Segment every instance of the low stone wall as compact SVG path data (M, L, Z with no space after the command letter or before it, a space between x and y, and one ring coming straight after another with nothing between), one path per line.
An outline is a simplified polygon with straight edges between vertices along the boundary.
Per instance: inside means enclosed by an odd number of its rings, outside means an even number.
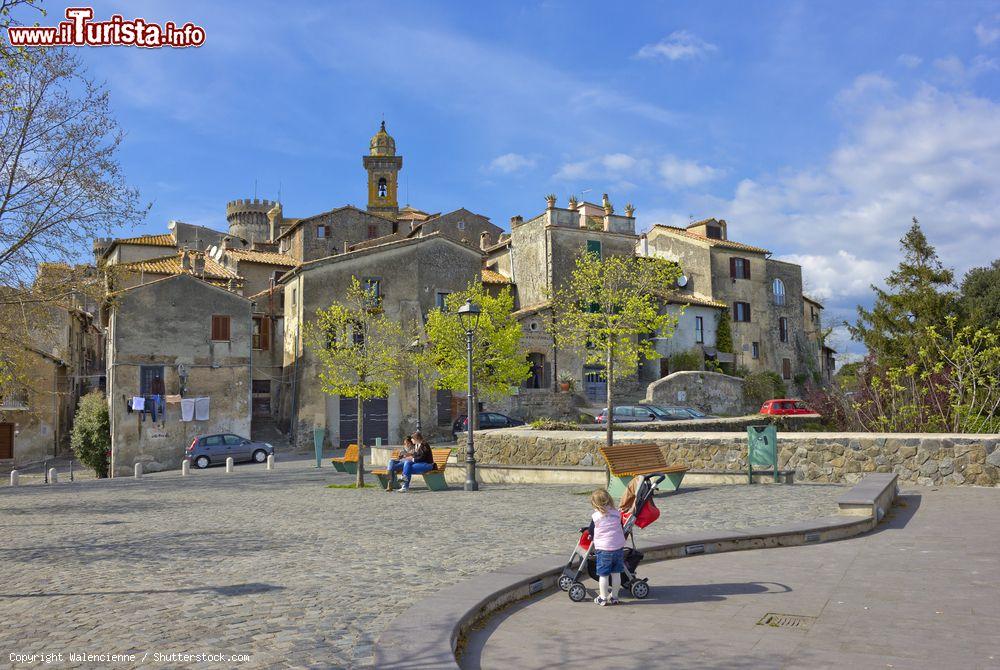
M858 482L864 473L896 473L900 481L925 485L963 485L996 486L1000 480L1000 435L827 433L779 433L779 468L794 471L796 482ZM476 458L483 463L573 466L604 465L598 448L604 444L604 434L588 431L537 431L521 428L487 431L476 436ZM690 468L723 471L746 471L747 438L745 433L665 433L616 431L615 443L656 443L669 463L682 463Z
M521 389L517 395L510 396L499 402L484 402L485 411L496 411L527 422L540 418L575 421L578 417L576 409L576 397L570 392L554 392L548 389Z
M776 416L765 416L758 413L744 416L682 421L637 422L623 424L615 423L615 430L650 432L745 432L748 426L774 424L778 431L796 431L807 430L810 425L815 426L823 420L819 414ZM606 428L603 424L577 424L568 430L598 431L603 432Z
M740 378L714 372L698 371L683 371L673 373L650 384L647 389L645 401L650 404L691 406L709 414L732 415L740 415L761 409L749 406L743 396L744 381Z

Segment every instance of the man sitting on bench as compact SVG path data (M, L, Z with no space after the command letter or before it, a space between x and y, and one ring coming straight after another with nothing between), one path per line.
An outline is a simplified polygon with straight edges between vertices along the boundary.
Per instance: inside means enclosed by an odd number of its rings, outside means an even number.
M388 461L387 470L389 477L389 482L386 488L387 491L391 491L395 488L396 478L396 472L402 472L404 464L407 460L412 460L415 449L413 438L410 436L405 436L402 450Z
M423 437L419 431L412 436L416 446L412 458L404 460L402 468L403 482L398 492L407 492L410 484L411 478L413 474L423 474L435 469L435 465L431 448L428 442Z

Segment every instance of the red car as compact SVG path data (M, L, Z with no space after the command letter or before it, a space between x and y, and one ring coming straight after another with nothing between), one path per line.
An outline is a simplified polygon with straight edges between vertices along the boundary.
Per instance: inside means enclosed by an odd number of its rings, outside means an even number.
M794 415L815 414L816 412L807 406L803 401L796 399L773 399L765 402L760 409L760 414L769 415Z

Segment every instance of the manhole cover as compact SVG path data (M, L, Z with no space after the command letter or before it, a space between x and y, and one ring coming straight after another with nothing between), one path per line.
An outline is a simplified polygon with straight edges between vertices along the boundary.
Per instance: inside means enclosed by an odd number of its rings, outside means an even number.
M761 618L756 625L765 625L775 627L782 627L803 629L808 627L815 619L815 617L800 615L773 613L768 613Z

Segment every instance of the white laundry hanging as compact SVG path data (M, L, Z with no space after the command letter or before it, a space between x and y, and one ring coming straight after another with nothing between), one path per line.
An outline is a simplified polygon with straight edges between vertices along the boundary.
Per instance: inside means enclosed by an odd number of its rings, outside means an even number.
M131 406L133 411L144 412L145 398L141 396L137 396L132 398L131 402Z
M191 398L182 398L180 402L181 406L181 422L189 422L194 419L195 411L195 399Z
M209 419L210 397L200 397L195 399L195 421L205 421Z

